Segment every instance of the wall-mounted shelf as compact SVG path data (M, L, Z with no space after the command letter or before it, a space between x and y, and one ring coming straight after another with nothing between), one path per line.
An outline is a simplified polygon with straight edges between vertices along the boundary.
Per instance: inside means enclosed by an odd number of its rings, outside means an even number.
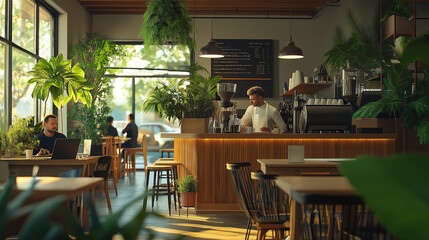
M331 83L301 83L288 91L280 97L293 96L295 91L298 93L296 94L312 94L325 88L331 85Z

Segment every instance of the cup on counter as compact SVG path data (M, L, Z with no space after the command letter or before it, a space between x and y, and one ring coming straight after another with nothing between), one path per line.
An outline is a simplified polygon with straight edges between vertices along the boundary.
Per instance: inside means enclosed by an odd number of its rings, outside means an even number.
M344 100L342 99L338 99L337 104L338 105L344 105Z
M315 100L311 98L307 100L307 105L314 105L315 104Z
M337 105L338 104L338 100L336 99L332 99L331 105Z
M321 99L320 104L321 105L326 105L327 104L327 100L325 99Z
M246 133L253 133L253 127L249 126L247 126L246 129Z
M309 78L310 77L306 76L304 78L304 83L309 83Z
M314 105L321 105L321 100L319 99L315 99L314 101Z
M280 133L280 132L279 128L273 128L272 133L276 134Z
M327 99L326 101L326 105L332 105L332 99Z

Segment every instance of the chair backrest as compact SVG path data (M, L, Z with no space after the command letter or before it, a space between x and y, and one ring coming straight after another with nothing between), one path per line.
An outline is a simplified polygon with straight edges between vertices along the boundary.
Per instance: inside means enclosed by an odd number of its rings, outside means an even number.
M250 168L251 164L248 162L244 162L240 163L227 163L226 166L230 173L232 181L241 209L245 211L246 215L250 218L254 219L255 200L255 196L254 185L252 182L250 175Z
M112 159L114 159L110 156L103 156L98 159L98 160L96 169L94 173L94 176L97 177L104 177L105 180L109 178L110 177L110 173L112 169Z
M105 145L103 147L103 153L102 151L103 156L110 156L115 157L116 155L116 146L114 137L110 136L107 136L105 140Z
M145 162L145 166L147 166L147 138L146 134L141 134L143 135L142 138L141 147L142 145L142 154Z
M251 172L251 178L255 183L257 193L255 202L256 208L255 207L256 214L259 219L263 219L265 223L266 222L281 222L280 217L281 213L288 212L288 207L285 207L288 203L287 199L283 200L279 195L279 191L275 183L275 179L277 178L277 175L265 174L258 172Z

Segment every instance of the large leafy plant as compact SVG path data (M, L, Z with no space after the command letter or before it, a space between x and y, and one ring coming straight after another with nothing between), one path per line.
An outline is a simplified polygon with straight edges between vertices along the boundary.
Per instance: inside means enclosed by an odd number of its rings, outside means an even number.
M334 44L331 50L325 53L326 58L327 56L326 62L328 66L329 74L340 71L342 67L356 68L356 69L364 71L367 75L371 76L379 74L379 68L384 66L386 59L390 59L392 55L392 46L386 44L384 45L381 53L380 54L379 39L379 27L377 23L369 27L362 24L350 9L348 10L347 15L348 22L353 32L347 37L339 26L336 27L335 35L333 40Z
M95 144L101 144L101 137L100 133L107 129L106 117L110 114L111 110L106 101L106 97L110 94L110 86L111 78L106 76L107 73L114 73L114 70L107 68L115 61L123 61L125 53L122 47L109 40L100 37L93 34L87 34L82 40L71 48L71 53L77 60L85 73L86 78L94 87L91 91L93 105L89 106L81 104L75 104L70 110L68 117L73 120L77 120L77 125L70 131L70 135L74 138L86 139L93 139Z
M188 79L173 80L171 79L158 83L148 94L142 108L145 112L154 111L161 119L174 120L180 120L183 118L207 118L213 115L215 108L213 101L215 100L216 88L216 84L221 80L221 76L205 77L197 72L200 71L204 71L208 74L207 70L195 65L191 65L190 69L191 75Z
M392 64L386 69L387 77L382 80L386 88L383 92L381 99L375 102L370 102L359 109L353 116L353 118L375 118L380 113L399 114L407 127L411 129L416 129L422 145L429 143L429 54L429 32L427 34L416 39L411 39L405 47L402 56L399 57L400 63ZM417 83L416 92L411 91L414 80L412 72L406 68L411 62L421 60L427 64L424 70L424 77Z
M403 154L385 158L379 158L367 156L362 156L353 161L348 161L340 164L339 168L341 172L357 190L364 200L374 212L378 219L382 224L392 235L398 239L426 239L429 234L429 223L426 218L429 214L429 193L427 190L427 182L429 182L429 175L426 173L429 168L429 156L420 154Z
M148 6L144 14L144 21L140 30L140 34L143 38L146 45L154 45L165 46L169 41L173 45L184 45L189 47L189 49L193 49L195 44L193 39L191 37L192 28L191 19L184 3L179 0L151 0L148 4Z
M88 106L91 106L92 98L90 91L94 87L85 80L85 74L78 64L72 66L72 60L63 60L63 55L59 54L50 58L49 62L42 58L30 72L33 76L28 82L28 84L35 84L32 94L32 97L46 102L50 95L56 107L60 109L64 106L71 100L75 102L80 101ZM44 114L46 114L46 108ZM66 96L64 93L65 90Z

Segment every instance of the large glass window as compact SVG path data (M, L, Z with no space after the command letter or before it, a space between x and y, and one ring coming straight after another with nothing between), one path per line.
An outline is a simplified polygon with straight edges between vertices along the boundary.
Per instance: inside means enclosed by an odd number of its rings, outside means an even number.
M29 73L35 64L35 59L21 51L16 49L12 49L12 113L16 114L20 117L26 117L30 115L34 115L34 101L32 98L31 94L33 87L33 85L26 84L30 77Z
M0 36L4 37L5 35L5 0L0 0L0 12L1 10L0 17Z
M12 41L18 45L33 53L35 52L35 3L30 0L15 0L11 2L13 7L12 18Z
M4 57L0 57L0 129L3 129L5 125L5 66ZM5 45L0 43L0 56L4 56L5 54Z
M52 15L48 12L42 8L39 8L39 17L40 15L39 22L39 55L43 58L48 59L53 55L54 39L54 19Z

